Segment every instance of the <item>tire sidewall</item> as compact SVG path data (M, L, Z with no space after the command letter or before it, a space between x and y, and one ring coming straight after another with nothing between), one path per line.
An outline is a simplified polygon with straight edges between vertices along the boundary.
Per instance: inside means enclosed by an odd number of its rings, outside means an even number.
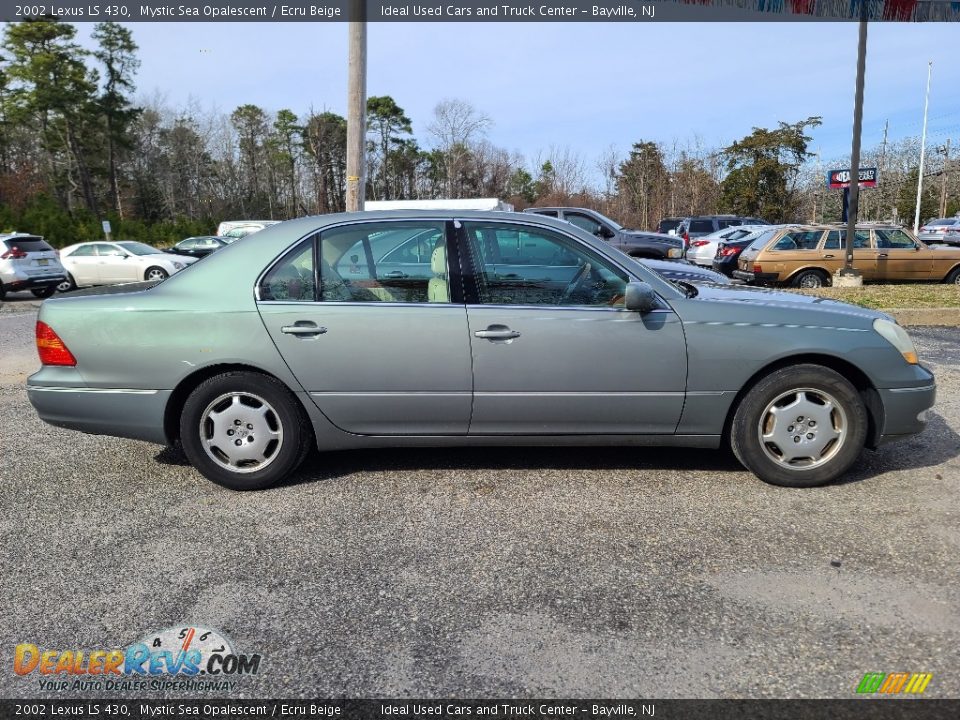
M815 289L817 287L829 287L829 281L825 275L819 271L813 270L804 270L797 275L793 283L795 287L803 289ZM819 286L804 288L803 279L810 276L814 276L819 280L820 284Z
M295 470L302 461L309 447L310 435L305 414L294 395L279 381L258 373L237 371L218 375L201 383L188 397L180 417L180 439L185 453L193 466L211 481L234 490L251 490L262 489L273 485ZM200 419L209 404L217 397L230 392L248 392L264 399L272 406L282 427L284 438L277 457L262 470L249 473L236 473L225 469L208 456L202 444L199 431Z
M856 461L865 444L868 425L867 411L855 387L840 374L824 366L805 364L782 368L760 379L743 399L737 409L731 428L731 447L738 460L761 479L772 484L798 488L819 486L837 479ZM769 403L784 392L805 387L821 390L830 394L842 405L847 417L847 433L843 445L834 457L822 465L808 470L789 470L768 458L757 437L757 428L762 415Z

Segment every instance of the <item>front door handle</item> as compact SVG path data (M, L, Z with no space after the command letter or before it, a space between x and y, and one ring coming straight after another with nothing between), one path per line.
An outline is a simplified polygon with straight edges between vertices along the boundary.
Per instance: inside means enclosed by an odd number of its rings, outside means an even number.
M830 259L834 258L834 255L832 254L828 254L824 255L825 260L826 259Z
M521 333L517 331L512 330L508 327L503 325L491 325L485 330L481 330L474 333L476 337L493 341L500 340L511 340L520 337Z
M401 271L397 270L386 273L383 277L387 279L402 279L407 277L407 275Z
M888 253L879 253L877 257L884 258L888 257Z
M300 337L311 337L326 333L328 328L319 326L311 321L297 321L294 325L282 326L280 331L285 334L294 335Z

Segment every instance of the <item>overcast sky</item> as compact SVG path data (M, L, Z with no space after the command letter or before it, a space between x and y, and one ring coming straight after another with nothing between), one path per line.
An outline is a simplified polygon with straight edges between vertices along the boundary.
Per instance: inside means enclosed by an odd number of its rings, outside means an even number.
M699 136L707 147L719 147L747 134L753 126L769 127L821 114L825 124L813 132L812 150L821 149L825 160L849 156L854 91L857 23L687 23L369 23L368 95L391 95L406 111L422 144L431 142L426 130L434 105L443 98L463 98L494 119L488 138L494 143L532 158L552 145L572 147L592 166L611 144L624 155L637 140L684 141ZM300 114L312 108L345 114L347 35L346 23L180 23L131 23L142 63L138 77L138 92L149 95L159 90L174 107L194 98L205 108L230 112L239 104L252 103L271 111L287 107ZM960 71L957 24L873 23L869 26L863 142L865 149L881 143L885 119L890 121L890 139L920 134L928 59L934 61L930 108L930 144L960 138ZM80 25L80 37L86 45L91 25Z

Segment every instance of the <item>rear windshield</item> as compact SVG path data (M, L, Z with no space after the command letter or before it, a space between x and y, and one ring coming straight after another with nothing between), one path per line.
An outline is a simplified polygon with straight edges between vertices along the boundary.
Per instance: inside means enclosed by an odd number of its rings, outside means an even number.
M705 232L710 233L714 231L712 220L690 220L689 232Z
M938 219L932 222L928 223L928 226L951 226L957 223L959 221L955 218L945 218L943 219Z
M16 247L25 252L35 252L52 251L53 249L50 245L46 243L42 237L36 236L24 236L22 237L8 238L2 241L8 250Z

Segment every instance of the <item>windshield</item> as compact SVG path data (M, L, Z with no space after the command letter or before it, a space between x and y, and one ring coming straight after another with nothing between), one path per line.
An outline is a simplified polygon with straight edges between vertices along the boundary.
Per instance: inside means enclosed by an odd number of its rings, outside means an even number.
M117 245L133 255L142 256L146 255L159 254L159 250L143 243L128 241L116 243Z
M616 230L622 230L623 226L609 218L600 213L596 211L591 211L595 216L599 220L606 223L612 227Z

